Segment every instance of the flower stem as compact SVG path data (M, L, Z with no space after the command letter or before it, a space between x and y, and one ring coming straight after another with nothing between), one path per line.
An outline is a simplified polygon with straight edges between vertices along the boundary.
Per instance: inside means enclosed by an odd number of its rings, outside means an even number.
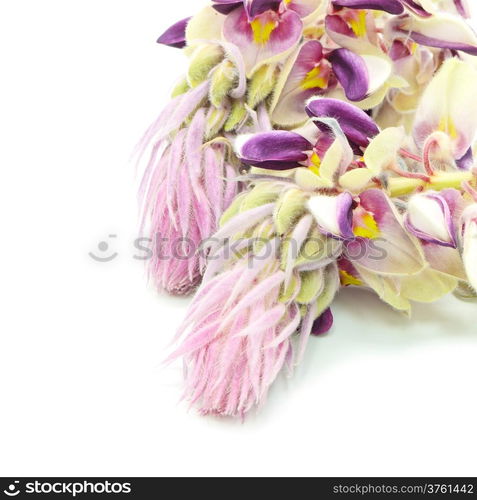
M436 173L429 178L429 182L419 179L397 177L388 179L388 192L391 197L398 197L410 194L417 190L430 189L439 191L448 188L461 189L462 183L471 181L473 178L473 173L469 171L464 172L442 172Z

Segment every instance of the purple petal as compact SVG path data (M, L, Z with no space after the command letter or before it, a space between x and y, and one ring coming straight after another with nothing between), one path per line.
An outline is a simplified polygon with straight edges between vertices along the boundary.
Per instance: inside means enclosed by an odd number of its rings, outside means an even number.
M325 19L325 26L327 32L333 32L357 39L356 35L346 22L338 15L328 15Z
M456 160L456 164L459 169L462 170L470 170L473 166L474 161L473 158L472 147L469 147L469 148L465 154L460 158Z
M354 239L353 227L353 216L352 212L353 202L353 198L351 194L347 192L345 192L338 195L337 200L337 214L338 226L342 235L344 239Z
M268 10L277 10L280 5L281 0L246 0L244 3L245 9L250 20L252 20L257 16Z
M430 17L432 14L429 13L413 0L401 0L402 5L403 4L410 10L416 14L422 17Z
M301 166L300 163L308 159L308 155L304 152L313 150L310 142L300 135L293 132L283 131L274 131L257 134L246 141L240 149L239 156L244 163L258 167L279 170L295 168Z
M411 39L417 43L421 45L438 48L454 50L459 50L467 53L473 55L477 55L477 47L469 44L457 42L452 42L441 39L430 37L414 31L410 31L408 34Z
M311 101L307 104L306 109L307 114L311 117L328 117L335 118L349 140L355 144L365 147L368 145L370 139L379 133L379 129L373 120L362 110L350 104L337 99L325 98L320 98ZM321 124L317 124L320 129L322 128Z
M185 34L187 25L191 18L192 17L188 17L176 23L170 27L157 39L157 43L177 48L181 48L185 47L186 43L186 38Z
M220 13L225 15L229 13L235 9L243 5L243 1L241 0L213 0L214 2L213 8Z
M400 1L398 0L334 0L333 3L334 5L344 7L358 9L366 9L379 10L387 12L391 14L399 15L403 13L404 9Z
M369 77L367 67L363 58L349 50L344 48L340 48L331 52L327 58L331 62L333 70L338 80L344 89L347 98L352 101L360 101L364 99L368 93L369 81Z
M329 308L323 312L322 315L317 318L313 324L311 332L311 335L318 336L327 333L331 329L334 320L332 312L330 308Z

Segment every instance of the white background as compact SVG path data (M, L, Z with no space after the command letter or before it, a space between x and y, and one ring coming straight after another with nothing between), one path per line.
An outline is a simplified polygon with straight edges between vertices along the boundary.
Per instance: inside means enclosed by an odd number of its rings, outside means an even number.
M0 209L1 215L0 306L0 475L153 475L157 476L212 475L477 475L477 417L477 351L476 306L449 298L432 305L416 305L412 323L364 292L348 290L341 293L334 308L336 322L330 336L312 340L304 363L293 379L277 382L262 413L250 416L245 423L201 417L178 402L181 390L181 366L160 367L170 340L186 310L188 300L163 298L147 287L142 264L133 260L131 244L136 232L135 176L127 158L138 138L164 105L169 90L186 65L181 52L154 44L157 36L169 25L197 10L205 0L57 0L1 2L0 13L0 130L1 152ZM87 256L109 234L119 235L113 247L120 255L110 264L97 264Z

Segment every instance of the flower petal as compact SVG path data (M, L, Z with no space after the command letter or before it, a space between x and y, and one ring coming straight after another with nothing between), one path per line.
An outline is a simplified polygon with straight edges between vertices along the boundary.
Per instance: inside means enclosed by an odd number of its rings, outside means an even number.
M473 167L474 161L472 148L470 145L469 148L465 154L460 158L456 159L456 165L459 169L464 170L469 170Z
M369 139L373 137L379 133L379 129L373 120L363 111L351 104L336 99L322 98L310 100L306 107L307 114L311 117L332 117L336 119L344 133L351 142L360 146L364 147L369 144Z
M223 33L226 40L238 46L242 52L248 76L252 75L256 69L266 62L270 63L279 57L283 58L300 40L302 33L302 23L298 14L292 11L287 11L281 14L270 11L265 12L250 22L244 8L234 10L225 19Z
M477 71L469 64L456 58L452 58L446 61L426 89L422 97L416 115L413 131L414 139L418 147L422 148L426 140L433 132L438 131L446 133L452 141L454 158L460 159L467 153L473 142L477 131L477 101L475 97L475 83L477 79Z
M315 39L303 44L294 57L290 57L281 73L270 108L273 122L282 126L291 126L302 123L306 120L305 103L311 97L324 92L328 86L330 74L330 65L323 57L323 49L321 43Z
M477 291L477 203L467 208L463 216L464 224L463 251L463 260L468 279L473 288Z
M212 7L208 6L197 13L189 22L186 29L186 37L187 47L198 43L201 44L205 41L221 41L222 37L222 29L225 17L221 15Z
M308 159L306 152L312 150L312 145L302 136L293 132L285 131L274 131L256 134L250 137L245 136L241 139L246 142L237 141L237 153L240 159L246 164L268 169L281 170L295 168L301 166L300 163Z
M405 138L405 130L401 127L390 127L380 132L377 136L373 138L366 149L364 156L364 161L368 169L376 175L380 174L388 166L396 161L397 154L402 145Z
M459 250L451 247L448 247L424 241L423 240L422 245L426 261L429 263L430 267L442 273L459 279L460 280L467 281L467 277Z
M398 0L333 0L333 4L338 6L356 9L366 9L379 10L387 12L391 14L399 15L403 13L404 9L400 1Z
M475 33L467 23L460 17L450 14L439 13L441 14L426 18L409 17L396 21L397 31L402 33L406 33L411 39L420 44L432 47L463 51L473 55L477 55L477 37Z
M186 29L191 17L189 17L179 21L170 27L157 39L157 43L177 48L183 48L186 44Z
M429 17L433 14L431 14L424 8L413 0L401 0L402 4L403 4L412 12L422 17Z
M377 237L369 238L357 238L353 241L346 243L346 257L355 264L379 274L386 275L411 275L420 272L425 265L422 253L417 242L405 231L399 214L390 199L380 189L370 189L360 194L360 208L365 210L368 217L370 217L375 227L374 233L378 230Z
M411 276L401 278L400 283L400 291L402 296L410 300L425 303L431 303L436 301L453 291L457 286L459 280L430 268L426 268L421 273Z
M300 15L300 17L304 18L325 7L326 7L325 2L320 2L316 0L285 0L284 4L286 8L294 11Z
M398 310L409 314L411 307L409 300L406 298L401 296L400 291L394 279L388 276L383 276L370 271L366 268L355 263L355 267L362 282L376 293L383 302Z
M326 333L330 330L333 325L334 320L332 312L330 308L328 308L314 321L311 332L311 335L318 336Z
M225 15L230 13L231 12L235 9L242 6L243 4L243 0L213 0L213 8L220 13Z
M249 20L252 20L259 15L269 10L277 10L280 5L281 0L245 0L244 4Z
M437 193L420 193L411 197L408 202L408 211L405 220L405 226L410 232L422 240L456 248L457 244L457 236L456 229L449 206L443 196Z
M332 65L333 70L338 80L344 89L347 98L352 101L359 101L365 98L368 93L369 83L369 76L366 64L363 58L347 49L341 48L331 52L328 58Z
M321 232L326 235L340 239L351 239L355 237L352 230L352 209L353 199L350 193L345 192L336 196L320 195L312 196L306 205L317 222Z

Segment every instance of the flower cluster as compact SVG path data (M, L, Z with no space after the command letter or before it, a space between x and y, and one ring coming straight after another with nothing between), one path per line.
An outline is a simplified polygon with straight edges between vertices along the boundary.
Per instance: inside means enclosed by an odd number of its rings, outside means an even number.
M178 294L196 293L176 339L182 342L169 359L183 358L185 367L185 398L206 414L241 416L265 400L268 389L282 369L290 372L303 356L309 337L327 332L333 324L331 305L340 288L350 286L374 291L380 299L397 310L410 315L412 302L432 302L451 292L466 299L477 297L477 172L473 156L477 134L477 101L474 90L477 74L477 37L468 24L469 10L465 0L215 0L195 16L176 23L157 42L182 49L190 59L188 71L174 91L170 103L139 144L139 155L147 164L141 189L144 231L167 236L168 245L181 237L196 243L197 250L186 258L152 259L148 270L159 288Z

